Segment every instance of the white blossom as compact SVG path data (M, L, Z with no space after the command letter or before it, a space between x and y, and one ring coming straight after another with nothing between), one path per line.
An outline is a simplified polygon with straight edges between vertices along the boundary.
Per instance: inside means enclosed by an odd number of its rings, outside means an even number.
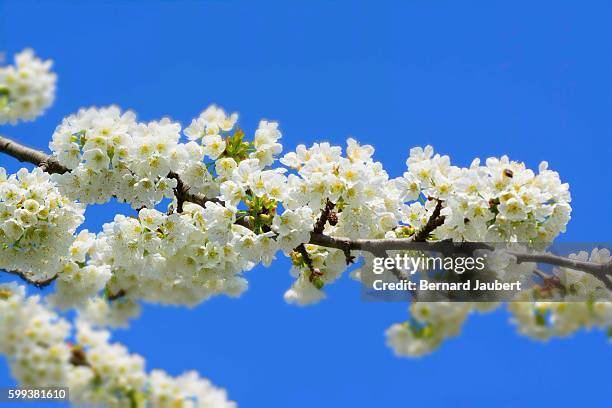
M235 403L228 401L224 390L214 387L208 380L200 378L195 372L188 372L174 379L160 370L154 370L149 374L145 371L144 360L141 356L129 353L125 347L117 343L110 343L110 333L96 328L86 320L80 318L74 326L75 345L67 340L73 335L73 326L41 302L38 296L26 297L24 288L15 284L0 285L0 353L5 356L10 366L12 375L25 387L62 386L70 388L70 401L79 405L127 406L147 403L153 406L210 407L228 408L235 407Z
M84 207L61 195L49 175L38 168L31 171L22 168L16 174L6 177L6 171L0 167L0 269L25 272L32 280L43 280L52 276L59 271L73 241L75 229L84 221Z
M8 123L15 124L20 121L30 121L41 115L54 101L56 85L56 74L51 72L52 60L43 61L35 56L33 50L26 49L15 55L15 64L0 68L0 124Z

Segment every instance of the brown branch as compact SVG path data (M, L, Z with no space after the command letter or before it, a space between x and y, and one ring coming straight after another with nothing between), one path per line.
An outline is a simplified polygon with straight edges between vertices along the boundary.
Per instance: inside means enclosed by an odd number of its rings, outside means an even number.
M612 276L609 271L608 273L599 271L601 272L594 272L593 275L598 279L603 282L607 289L611 291L612 291L612 279L611 281ZM608 262L608 271L612 270L612 262Z
M49 278L42 280L35 280L29 277L27 273L25 272L14 270L16 271L4 270L0 270L2 272L13 275L18 277L27 283L39 289L42 289L50 285L54 281L58 278L58 273Z
M0 136L0 151L15 158L21 162L28 162L40 167L45 171L52 174L55 173L63 174L69 171L69 169L63 166L53 157L39 150L34 149L2 136Z
M559 277L554 274L547 274L543 271L536 268L531 272L537 277L541 278L542 282L542 286L540 286L540 290L544 292L549 292L555 289L559 289L563 291L564 294L567 293L567 289L561 282Z
M553 274L548 274L538 269L534 269L533 273L544 281L545 286L551 286L551 281L553 286L560 286L560 282L557 276ZM612 280L610 280L611 275L607 275L605 271L597 271L595 272L590 272L593 276L601 281L608 290L612 291ZM608 265L611 269L610 265Z
M300 245L294 249L301 255L304 262L310 271L311 273L308 279L312 282L315 277L319 277L323 275L319 269L314 267L312 259L310 255L306 249L304 244L300 244Z
M442 207L442 201L438 199L433 212L432 213L425 226L415 233L412 239L417 242L421 242L426 241L429 236L436 228L440 226L444 223L445 217L440 215Z
M514 251L507 251L508 253L516 258L517 263L531 262L536 263L543 263L568 268L593 274L593 275L608 276L612 273L612 261L603 264L569 258L547 253L522 253Z
M117 300L127 295L127 293L124 289L120 289L115 293L107 293L107 298L110 302L111 301Z
M449 254L460 252L465 253L471 253L477 249L492 250L496 248L488 244L472 242L454 243L448 240L440 241L418 241L408 238L372 239L357 239L353 240L342 237L333 237L323 234L319 234L312 232L309 243L311 244L344 250L346 248L353 250L366 251L375 255L384 250L418 250L439 252ZM607 277L612 276L612 262L602 264L598 263L573 259L546 253L524 253L513 251L507 251L508 254L516 258L517 263L531 262L548 264L572 269L589 273L599 277Z
M335 206L336 205L327 198L326 204L314 226L313 232L318 233L323 233L325 226L329 219Z
M177 185L174 190L177 201L177 212L182 212L184 202L190 202L205 207L206 203L209 202L217 203L223 205L225 205L223 201L217 198L210 198L200 193L190 193L190 187L184 184L180 177L177 173L172 172L168 174L168 178L174 179L177 181Z
M337 214L333 211L336 205L327 198L326 204L315 224L313 228L313 234L322 234L324 230L326 223L328 222L332 225L336 225L338 219ZM341 249L344 253L347 265L351 265L355 261L355 257L351 255L351 249L349 245L344 245Z
M549 275L544 272L543 271L538 269L534 269L533 272L534 275L545 281L545 280L549 279L552 275Z

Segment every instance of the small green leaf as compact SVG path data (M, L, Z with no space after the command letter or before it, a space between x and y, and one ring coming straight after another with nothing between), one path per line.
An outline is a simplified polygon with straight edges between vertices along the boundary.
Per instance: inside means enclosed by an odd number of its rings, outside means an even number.
M536 324L540 326L546 326L547 324L546 319L543 313L538 311L537 313L536 311L535 320Z
M318 289L320 290L324 287L324 283L322 279L319 277L315 277L312 281L313 285Z

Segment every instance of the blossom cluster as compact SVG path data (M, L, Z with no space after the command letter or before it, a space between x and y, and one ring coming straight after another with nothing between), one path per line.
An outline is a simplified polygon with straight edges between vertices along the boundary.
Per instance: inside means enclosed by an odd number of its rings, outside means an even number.
M287 177L286 197L282 204L287 209L285 213L302 209L310 209L316 219L328 201L332 203L338 219L326 224L324 231L327 235L354 238L385 238L408 237L424 227L438 210L443 218L443 223L429 239L451 239L461 241L548 243L565 230L571 209L568 185L561 182L557 173L548 169L546 161L541 164L537 175L522 163L510 161L507 157L487 159L484 167L477 158L468 169L451 166L448 156L434 155L432 146L412 148L406 164L408 168L402 177L390 179L381 164L371 159L375 149L368 145L361 145L349 138L345 158L340 147L323 143L307 148L302 145L282 158L281 162L297 172ZM333 281L347 265L334 263L340 270L316 269L317 275L314 279L311 269L299 256L294 256L298 279L286 296L288 301L304 304L320 300L324 296L311 288L328 280ZM500 275L525 276L527 265L516 268L514 263L508 263L498 271ZM312 229L303 228L305 232L284 248L285 252L299 242L307 242L307 235Z
M117 215L114 222L104 225L103 231L98 237L94 256L90 263L111 268L112 274L107 287L110 293L125 292L131 298L163 303L194 305L216 294L240 295L246 288L247 282L240 273L251 268L264 257L273 257L274 245L267 235L256 235L250 230L234 223L236 214L217 203L208 202L205 208L192 204L186 204L182 213L168 215L153 209L144 209L134 218Z
M204 111L184 132L191 141L180 143L180 126L166 119L146 125L136 123L133 113L121 113L116 107L86 110L66 119L56 132L51 146L62 164L76 166L74 170L57 178L69 196L89 202L88 192L97 191L97 202L107 200L113 195L138 207L151 207L166 196L174 196L175 179L165 177L171 172L178 172L191 192L202 192L222 202L210 201L205 207L186 205L192 209L174 217L182 221L193 212L214 214L223 219L197 225L197 221L188 222L181 239L170 236L175 244L167 246L165 233L143 226L135 220L120 216L98 239L105 243L94 252L111 254L96 265L110 265L114 276L109 282L112 287L152 301L193 304L217 293L240 294L246 287L246 281L236 275L261 261L268 266L278 249L292 257L296 280L284 297L291 303L308 304L323 299L322 287L336 279L347 266L341 261L341 251L308 246L305 255L294 250L307 243L323 208L330 204L334 217L322 225L325 235L355 238L378 238L393 237L420 230L440 205L444 223L435 232L434 239L548 242L565 228L570 212L568 186L543 162L537 175L520 163L491 158L482 167L476 159L468 169L451 166L447 156L434 155L432 147L412 149L407 163L408 169L402 177L390 179L380 163L373 160L374 147L348 139L345 155L341 147L323 143L308 148L302 144L280 160L287 168L269 168L282 148L278 142L281 136L277 123L261 121L252 142L245 141L243 132L237 128L237 114L229 115L214 105ZM219 258L224 272L211 280L211 274L201 270L211 267L210 260L198 261L199 253L211 253ZM140 224L142 238L120 233L122 224ZM135 187L134 180L141 178L150 186L149 195ZM118 176L131 180L124 189L108 180ZM239 249L243 256L232 265L232 255ZM137 271L150 269L161 272L145 276ZM96 156L104 163L94 173ZM81 173L92 177L85 188ZM193 235L193 243L180 240ZM221 249L228 254L227 259L217 253ZM214 161L204 165L204 156ZM185 149L198 154L184 155ZM200 169L192 173L187 168Z
M220 173L237 167L237 162L249 157L262 168L272 163L281 146L277 141L281 135L275 122L262 121L252 143L243 140L244 134L240 129L231 135L238 115L227 116L223 110L213 105L204 111L184 132L190 140L186 143L181 142L181 125L167 118L147 123L137 123L135 114L129 111L122 113L117 106L84 109L64 119L54 132L50 147L60 164L71 170L67 173L56 176L59 183L69 196L86 203L104 203L114 197L121 201L130 203L136 209L143 207L152 208L164 198L173 198L177 181L171 174L180 174L183 182L189 186L192 193L200 193L214 197L219 194L220 182L223 178L216 180L210 165L223 158L224 171L218 166ZM213 161L209 163L204 163L205 157Z
M24 287L11 284L9 285L0 285L0 354L6 356L11 368L12 375L24 386L48 386L64 384L68 381L70 368L68 364L71 352L69 344L64 341L70 335L70 324L66 321L41 304L38 296L26 297Z
M417 195L411 192L400 178L390 180L381 163L371 159L375 149L369 145L361 145L353 139L348 139L345 158L341 146L332 146L327 143L315 143L310 149L300 144L294 152L289 153L282 158L280 162L298 172L288 176L288 185L287 198L282 204L291 210L303 207L311 208L317 217L327 200L333 203L338 214L338 221L336 226L328 225L328 232L351 238L367 238L380 237L397 225L401 219L404 202L416 199Z
M10 123L15 124L20 121L30 121L42 114L54 101L56 85L56 74L50 71L52 64L51 60L43 61L36 57L32 49L26 49L15 55L15 65L0 67L0 124Z
M410 307L411 320L401 323L397 323L386 329L387 345L399 356L420 356L429 353L440 346L445 338L458 335L465 320L476 304L470 303L464 303L438 302L434 303L424 302L413 302Z
M55 293L51 295L50 299L54 305L63 308L67 308L75 306L83 306L105 288L107 283L111 277L111 266L103 264L96 264L89 261L94 257L97 250L96 241L96 235L91 233L86 230L82 230L77 236L68 251L61 269L57 274L57 279L55 289Z
M93 297L87 300L86 304L79 307L79 315L85 320L93 325L98 327L119 328L127 328L129 324L130 319L138 317L141 311L141 307L139 303L131 299L122 298L109 301L104 297Z
M235 407L235 403L228 401L224 390L214 387L208 380L201 378L194 372L187 372L176 378L171 377L161 370L154 370L149 374L145 373L143 357L130 353L123 345L109 342L110 335L108 331L97 329L85 320L78 320L75 326L74 342L69 341L73 333L73 326L50 309L36 296L26 297L24 288L14 284L0 285L0 354L6 356L13 375L22 386L36 387L47 386L60 386L69 387L71 401L79 404L113 406L143 406L147 404L159 407L219 407L228 408Z
M521 291L513 301L508 303L508 309L519 332L532 338L546 340L552 337L566 337L581 329L599 328L607 331L612 340L612 295L601 280L591 274L563 267L554 269L548 279L558 279L554 285L535 285L530 290ZM484 312L500 307L500 303L457 302L415 302L410 307L410 318L405 322L392 325L386 332L387 343L398 356L420 356L436 350L446 338L458 335L464 321L472 310ZM584 251L568 256L572 259L603 264L612 261L612 257L609 250L604 248L594 248L590 254Z
M593 275L563 267L555 269L555 276L559 278L559 283L549 288L536 287L529 291L522 293L517 301L510 303L508 307L520 332L530 337L543 340L553 337L562 337L567 336L582 328L596 328L607 329L612 340L612 299L611 294L602 281ZM602 264L612 261L612 257L609 250L604 248L594 248L590 254L585 251L570 255L570 258L582 261L589 261Z
M558 173L548 169L548 163L541 162L538 175L521 163L509 160L507 156L487 159L485 166L480 166L480 159L475 159L468 169L451 166L449 157L435 154L431 145L424 148L412 148L407 162L408 170L403 176L413 191L419 191L425 197L443 201L444 207L441 213L445 218L444 224L435 231L435 237L441 239L465 240L475 242L537 242L550 243L559 233L564 232L571 213L569 185L560 181ZM434 209L430 199L429 204L413 203L403 221L416 228L420 228Z
M313 245L307 244L305 250L310 258L315 271L315 275L305 263L302 255L294 251L291 256L293 265L290 271L292 277L296 279L290 288L284 293L284 298L287 303L302 305L312 304L320 301L325 298L325 292L321 289L326 285L331 284L339 278L347 267L346 262L346 257L343 251L335 249L321 247Z
M35 280L43 280L52 276L61 268L64 254L68 253L69 248L73 242L75 229L84 221L84 207L73 202L62 195L47 173L38 168L32 170L20 169L17 173L7 177L5 169L0 167L0 269L23 272Z
M303 242L308 242L313 223L321 214L321 209L331 203L335 215L330 222L326 222L323 230L327 235L354 238L382 238L400 224L407 201L416 199L419 193L412 191L402 178L390 179L380 162L373 161L374 148L369 145L361 145L353 139L348 139L345 157L340 146L332 146L327 143L316 143L310 148L300 144L296 150L285 155L280 161L294 171L287 178L286 195L283 206L287 209L275 225L277 231L295 231L290 234L281 234L281 238L290 241L284 247L285 251ZM293 256L294 264L293 274L298 278L285 296L289 302L301 304L313 303L323 298L323 294L318 291L323 285L336 279L347 267L342 251L310 246L306 249L315 263L317 277L313 276L307 263L297 254ZM299 212L306 214L310 228L283 221L287 215Z
M50 146L60 164L71 170L66 173L55 176L58 183L68 196L85 203L105 203L114 196L120 201L128 202L135 208L155 205L165 197L172 197L176 181L167 177L170 171L184 170L187 159L193 155L202 158L198 146L179 146L180 126L167 119L147 124L137 123L134 114L130 112L121 113L118 107L112 106L107 108L97 109L93 108L80 110L77 114L68 116L55 130Z

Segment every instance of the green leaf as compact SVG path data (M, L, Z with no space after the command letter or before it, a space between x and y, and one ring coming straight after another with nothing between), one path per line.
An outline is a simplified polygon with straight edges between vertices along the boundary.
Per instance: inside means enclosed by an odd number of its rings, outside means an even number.
M127 392L127 397L129 398L130 402L130 408L142 408L146 407L146 396L141 392L132 389Z
M322 279L319 277L315 277L312 282L315 287L320 290L324 287L324 283Z
M8 95L0 95L0 109L4 108L9 105L9 99Z
M542 312L538 311L537 310L535 317L535 321L537 325L542 326L547 326L547 323L546 318Z

